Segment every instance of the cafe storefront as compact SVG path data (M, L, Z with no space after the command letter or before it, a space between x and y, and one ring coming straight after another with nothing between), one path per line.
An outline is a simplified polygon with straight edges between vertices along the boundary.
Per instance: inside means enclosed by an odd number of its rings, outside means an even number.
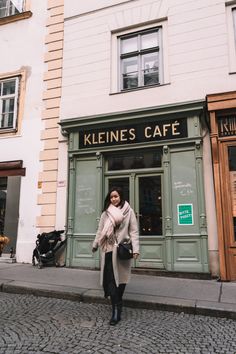
M188 104L173 105L142 110L64 120L60 122L63 132L68 134L69 179L68 200L67 231L68 242L66 264L70 267L99 268L100 262L99 253L92 254L91 246L94 239L105 196L111 186L121 186L127 199L136 213L139 226L140 238L140 257L132 263L134 268L149 269L156 269L173 272L185 272L208 273L208 246L203 177L202 134L203 109L204 101L198 101Z
M207 96L207 104L210 117L211 135L211 141L213 161L215 194L216 198L216 206L218 233L219 254L220 268L220 276L221 280L236 280L236 92L228 92L224 93L214 94Z

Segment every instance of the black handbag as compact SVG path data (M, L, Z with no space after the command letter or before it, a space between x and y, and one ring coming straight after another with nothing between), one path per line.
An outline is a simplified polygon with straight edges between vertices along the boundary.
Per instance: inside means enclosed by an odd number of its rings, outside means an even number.
M133 258L133 254L132 243L129 241L122 241L122 242L118 244L117 251L117 252L119 259L123 260L127 260Z

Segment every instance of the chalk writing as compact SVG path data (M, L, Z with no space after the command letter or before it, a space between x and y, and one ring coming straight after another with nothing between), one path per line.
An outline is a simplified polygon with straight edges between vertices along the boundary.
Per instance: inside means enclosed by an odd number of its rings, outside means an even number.
M184 183L181 181L177 181L179 182L174 182L174 189L178 191L181 196L188 196L194 193L194 191L193 191L191 183Z

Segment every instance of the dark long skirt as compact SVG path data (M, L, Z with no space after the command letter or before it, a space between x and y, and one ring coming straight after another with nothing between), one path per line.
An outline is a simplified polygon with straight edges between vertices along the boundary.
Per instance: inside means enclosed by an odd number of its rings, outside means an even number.
M105 259L104 274L103 279L104 297L106 298L110 296L112 302L116 303L116 304L122 301L122 297L125 289L126 284L119 284L118 288L116 285L113 269L112 258L112 252L109 252L105 254Z

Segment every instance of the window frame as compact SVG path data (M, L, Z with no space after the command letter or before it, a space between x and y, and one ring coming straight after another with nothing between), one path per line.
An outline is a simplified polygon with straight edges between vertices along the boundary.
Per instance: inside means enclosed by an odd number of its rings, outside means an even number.
M17 129L17 119L18 109L19 93L20 81L20 77L18 76L14 76L16 77L12 77L3 79L0 78L0 125L0 132L12 131L16 131ZM13 118L13 122L12 127L6 126L8 127L1 127L2 119L3 112L2 111L3 106L2 103L4 99L12 99L10 98L14 98L14 105ZM2 95L2 86L4 83L15 80L15 93L13 94Z
M161 85L163 79L162 56L162 26L156 26L154 27L148 28L118 36L118 63L119 67L118 74L118 81L119 85L118 88L120 92L130 91L143 88L151 87L155 87ZM144 85L144 75L142 75L143 68L142 67L142 59L145 54L151 54L156 52L158 55L158 62L159 64L157 69L158 77L158 83L148 85ZM124 88L123 85L124 80L122 68L122 64L124 59L133 57L137 57L137 62L138 84L136 87L130 88ZM151 47L143 49L141 47L141 36L149 33L157 33L158 37L158 45L154 47ZM121 53L122 44L122 40L129 39L127 38L137 37L137 50L132 52L125 53Z
M11 80L14 78L18 77L18 87L17 104L15 108L16 109L15 118L15 126L14 128L6 129L7 128L0 129L0 139L5 138L11 136L19 136L21 133L22 122L23 116L24 107L24 103L26 91L26 80L27 74L26 70L19 69L19 70L12 72L4 73L0 73L0 81Z
M113 95L122 94L120 95L128 94L135 91L146 90L155 90L159 89L164 85L170 85L169 51L168 24L168 17L163 17L154 21L150 21L150 23L140 24L134 25L134 24L121 28L113 28L110 33L111 37L110 39L111 43L110 72L110 91L109 95ZM120 90L120 74L119 43L119 37L135 32L139 32L144 31L150 29L156 28L157 27L161 28L161 39L159 44L161 53L159 66L160 68L160 85L155 85L138 87L134 89L128 90Z

